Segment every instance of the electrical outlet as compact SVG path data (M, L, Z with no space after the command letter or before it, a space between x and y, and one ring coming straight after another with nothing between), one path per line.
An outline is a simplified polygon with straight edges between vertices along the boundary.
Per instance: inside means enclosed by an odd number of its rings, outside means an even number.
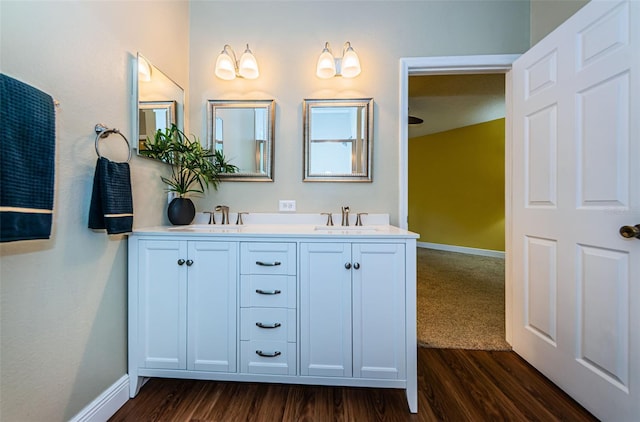
M295 212L296 210L296 201L294 200L279 200L279 211L282 212Z

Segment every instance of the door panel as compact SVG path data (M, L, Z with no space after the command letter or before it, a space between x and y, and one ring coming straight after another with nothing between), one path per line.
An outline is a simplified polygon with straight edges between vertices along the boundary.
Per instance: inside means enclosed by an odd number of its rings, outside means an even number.
M351 305L352 297L351 270L344 266L351 263L351 245L347 243L302 243L300 247L301 251L300 276L300 347L301 375L306 376L352 377L352 346Z
M640 92L640 10L640 2L593 0L547 37L514 62L511 76L513 83L513 183L512 220L513 328L512 345L517 352L602 420L621 421L637 420L640 410L640 240L622 238L618 232L620 226L640 224L640 104L636 94Z
M237 343L236 334L236 306L237 243L230 242L189 241L188 246L188 255L192 263L188 268L188 342L187 346L188 360L188 370L224 372L235 372Z

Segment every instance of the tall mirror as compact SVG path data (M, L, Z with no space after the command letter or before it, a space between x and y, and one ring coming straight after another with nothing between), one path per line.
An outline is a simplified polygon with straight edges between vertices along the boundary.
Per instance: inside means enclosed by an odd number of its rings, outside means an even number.
M229 163L238 167L238 172L233 174L220 174L221 179L235 181L273 181L273 166L275 107L275 100L208 100L207 134L208 148L222 151Z
M304 151L304 181L331 182L372 182L373 107L373 98L363 99L307 99L303 101Z
M153 138L158 129L163 130L174 124L180 129L184 131L184 90L143 56L139 53L134 67L137 77L135 78L137 91L135 109L135 123L134 127L135 133L133 139L138 140L135 144L139 154L144 148L144 142L148 137Z

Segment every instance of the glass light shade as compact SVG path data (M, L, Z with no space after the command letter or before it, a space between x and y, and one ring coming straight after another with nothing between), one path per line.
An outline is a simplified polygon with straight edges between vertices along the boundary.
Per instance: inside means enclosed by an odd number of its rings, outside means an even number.
M246 49L242 55L239 62L239 75L247 79L254 79L258 78L259 74L259 70L258 66L257 61L247 45Z
M361 69L359 59L357 55L350 45L345 52L342 61L342 69L341 73L343 77L348 78L352 78L357 76L361 73Z
M221 79L226 80L231 80L235 79L236 75L235 68L235 64L233 60L226 51L222 51L218 57L216 61L215 71L215 75Z
M317 68L316 73L318 77L325 79L335 76L336 72L336 66L334 58L328 48L328 43L327 43L320 56L317 63Z
M151 68L149 64L144 58L139 56L138 59L138 80L147 82L151 80Z

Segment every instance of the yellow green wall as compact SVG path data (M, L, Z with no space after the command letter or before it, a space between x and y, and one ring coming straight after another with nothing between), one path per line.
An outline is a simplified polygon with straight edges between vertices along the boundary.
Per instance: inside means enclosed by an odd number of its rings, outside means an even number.
M504 251L504 181L505 119L499 119L483 123L415 138L409 140L409 230L420 234L420 242L434 243L500 251Z

